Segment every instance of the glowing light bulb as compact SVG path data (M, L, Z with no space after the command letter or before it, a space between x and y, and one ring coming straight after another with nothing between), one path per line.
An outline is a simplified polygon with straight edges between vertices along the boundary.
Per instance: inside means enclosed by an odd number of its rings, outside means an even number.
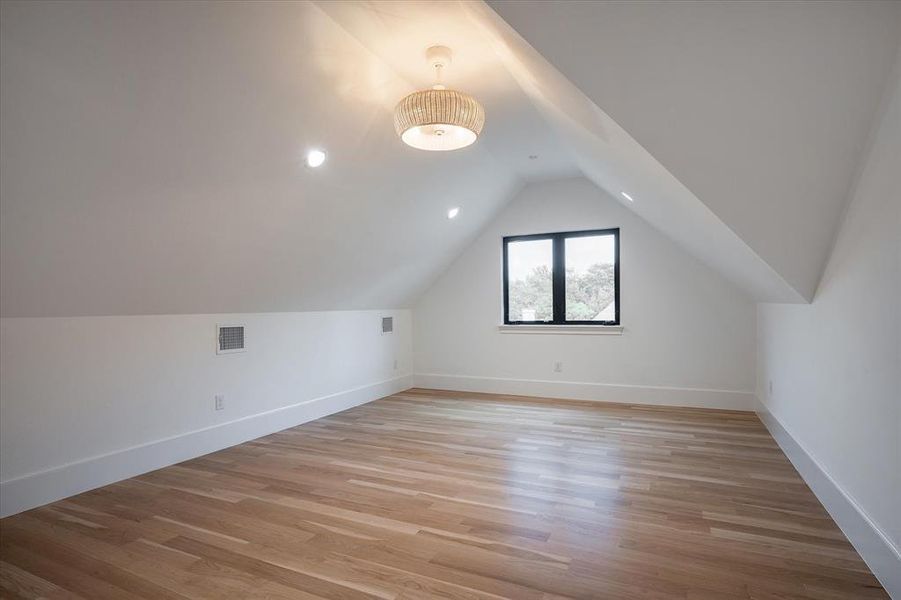
M320 166L325 162L326 158L326 154L324 151L317 149L312 149L307 153L306 162L308 166L312 168L316 168Z

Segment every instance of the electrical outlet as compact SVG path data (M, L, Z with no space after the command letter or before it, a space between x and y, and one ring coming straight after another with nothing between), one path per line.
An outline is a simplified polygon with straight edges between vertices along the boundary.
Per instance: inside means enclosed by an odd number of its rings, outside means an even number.
M772 397L773 393L773 384L772 380L769 380L768 383L768 396Z
M214 410L219 411L224 410L225 406L224 405L224 395L218 394L220 395L215 395L214 400Z
M563 371L563 363L560 361L558 361L554 363L554 372L558 372L559 373Z
M398 361L396 358L393 363L393 368L395 371L398 370Z

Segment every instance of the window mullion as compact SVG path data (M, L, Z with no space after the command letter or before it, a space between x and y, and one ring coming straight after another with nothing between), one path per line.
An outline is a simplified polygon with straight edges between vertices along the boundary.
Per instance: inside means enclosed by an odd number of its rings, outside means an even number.
M553 322L557 324L563 324L565 321L565 238L560 235L553 236L553 276L552 285L553 307Z

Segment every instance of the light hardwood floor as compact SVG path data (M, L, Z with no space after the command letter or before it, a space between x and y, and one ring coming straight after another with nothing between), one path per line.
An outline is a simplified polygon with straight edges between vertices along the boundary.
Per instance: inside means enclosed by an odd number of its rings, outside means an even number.
M421 390L412 390L329 417L5 519L0 522L0 596L7 598L246 598L255 599L374 598L410 600L432 598L550 600L566 598L713 599L888 598L884 591L752 413L583 403Z

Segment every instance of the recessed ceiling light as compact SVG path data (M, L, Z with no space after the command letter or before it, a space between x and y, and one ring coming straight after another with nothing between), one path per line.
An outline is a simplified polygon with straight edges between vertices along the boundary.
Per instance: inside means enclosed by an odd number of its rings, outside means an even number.
M621 195L626 199L631 202L634 202L633 198L630 195L623 191L620 191Z
M324 151L317 149L313 149L308 152L306 158L306 164L310 167L315 168L321 166L325 162L326 158L326 154Z
M459 215L460 209L459 207L455 207L448 210L447 217L449 219L453 219Z

